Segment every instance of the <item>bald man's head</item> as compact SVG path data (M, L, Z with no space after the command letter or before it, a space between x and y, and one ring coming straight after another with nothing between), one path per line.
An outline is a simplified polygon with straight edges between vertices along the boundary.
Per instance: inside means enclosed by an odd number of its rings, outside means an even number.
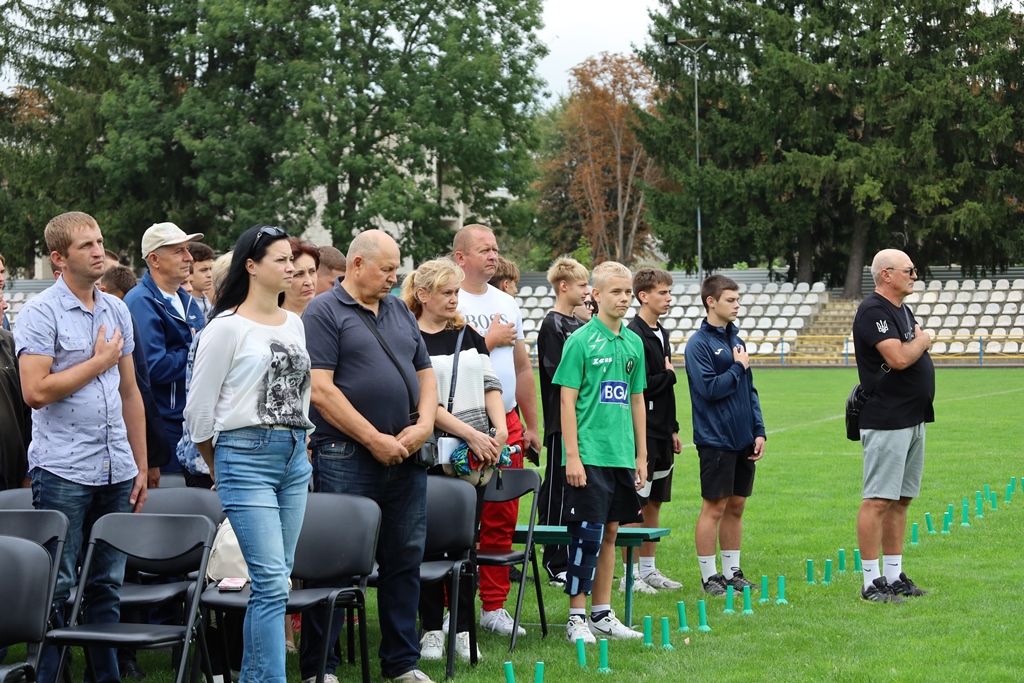
M493 234L493 231L487 226L480 224L469 224L458 230L453 240L453 252L466 252L478 234Z
M350 244L347 256L347 268L343 286L356 298L364 303L382 299L388 294L397 281L397 272L401 259L399 247L391 236L381 230L368 230L357 235Z
M390 255L399 253L399 249L395 240L384 231L374 229L359 233L350 244L346 258L347 264L352 264L357 257L361 257L365 261L375 261L384 253Z
M904 262L910 262L909 256L905 253L896 249L885 249L877 253L872 261L871 272L873 280L876 285L880 283L883 272L889 268L904 267Z

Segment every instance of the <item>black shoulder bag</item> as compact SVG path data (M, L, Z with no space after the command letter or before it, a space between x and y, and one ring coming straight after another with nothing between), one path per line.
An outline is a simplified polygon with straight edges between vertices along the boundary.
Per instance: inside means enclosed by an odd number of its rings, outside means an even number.
M846 403L846 413L845 417L847 438L852 441L860 441L859 413L870 397L877 389L880 383L891 369L884 361L878 370L870 378L870 387L856 383L851 391ZM910 319L907 310L904 306L903 310L908 330L910 329Z
M409 420L411 424L415 424L419 417L417 399L411 383L398 360L367 313L357 306L359 317L373 334L395 366L406 385L410 404ZM416 465L425 468L429 468L438 464L438 454L437 441L432 429L427 440L417 452L410 455L409 459Z

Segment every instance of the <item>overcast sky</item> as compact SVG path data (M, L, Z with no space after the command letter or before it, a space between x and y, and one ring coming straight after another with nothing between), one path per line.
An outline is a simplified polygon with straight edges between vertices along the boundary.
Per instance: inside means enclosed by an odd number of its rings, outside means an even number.
M539 73L548 82L548 90L553 96L568 93L568 70L588 58L604 51L630 53L632 44L641 45L645 42L649 24L648 9L657 5L657 0L545 0L543 18L545 26L539 33L540 39L548 46L550 53L539 65ZM0 74L0 88L5 89L11 85L9 74Z
M539 63L539 73L547 82L552 97L567 93L570 69L589 57L605 52L629 53L632 45L641 46L646 42L649 24L648 9L657 6L656 0L545 0L543 18L545 26L539 33L539 38L549 47L549 55Z

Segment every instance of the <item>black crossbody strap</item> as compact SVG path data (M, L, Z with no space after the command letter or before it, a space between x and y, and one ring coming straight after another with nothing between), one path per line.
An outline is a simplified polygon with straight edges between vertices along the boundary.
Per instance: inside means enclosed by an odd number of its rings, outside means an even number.
M455 394L459 360L459 356L462 344L465 336L466 326L464 325L460 330L457 338L453 361L452 375L447 406L448 413L452 413Z
M410 381L396 357L378 330L375 323L369 318L369 314L357 306L356 309L360 318L377 339L380 344L395 366L406 385L409 397L410 405L410 413L416 413L418 410L418 405L412 385Z

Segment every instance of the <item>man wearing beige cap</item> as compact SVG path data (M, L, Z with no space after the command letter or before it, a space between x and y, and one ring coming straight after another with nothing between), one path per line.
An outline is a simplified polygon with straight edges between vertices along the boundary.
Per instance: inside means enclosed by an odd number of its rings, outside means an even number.
M182 412L185 401L185 368L189 349L193 338L206 324L199 306L181 285L188 278L192 259L187 243L203 238L203 233L187 234L174 224L167 222L153 225L144 234L142 241L142 255L149 266L140 283L127 294L124 300L137 323L138 343L143 345L149 371L153 396L162 416L170 450L172 454L182 434ZM171 462L160 468L164 472L180 471L178 460L172 457Z

